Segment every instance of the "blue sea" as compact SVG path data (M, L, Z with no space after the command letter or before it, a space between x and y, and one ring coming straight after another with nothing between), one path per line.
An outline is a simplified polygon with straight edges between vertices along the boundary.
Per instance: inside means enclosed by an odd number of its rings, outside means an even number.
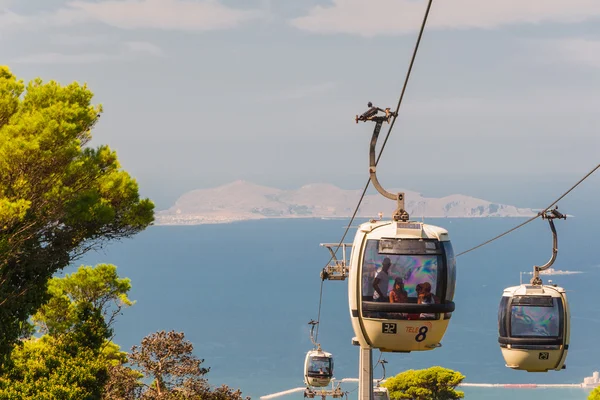
M308 321L317 318L320 288L319 273L329 259L329 253L318 244L339 242L348 220L294 219L272 219L215 225L151 227L134 238L110 244L100 251L89 253L75 265L64 271L69 273L79 264L113 263L118 266L119 275L132 280L130 296L137 303L125 311L116 325L116 342L126 351L147 335L158 330L182 330L194 345L195 354L211 369L207 377L212 385L227 384L256 399L260 396L302 386L304 356L311 347ZM550 258L552 239L548 224L540 219L490 244L458 258L458 276L455 300L456 309L440 348L432 351L398 354L373 352L374 362L381 356L387 361L388 376L410 369L418 369L438 365L460 371L470 383L578 383L600 368L598 289L600 278L597 229L600 217L591 213L556 222L559 238L559 253L554 269L583 271L579 274L545 277L566 288L572 313L572 332L566 370L543 373L529 373L506 368L497 343L497 309L503 288L519 284L519 271L532 271L532 266L544 264ZM324 285L319 340L325 350L334 354L336 378L358 377L358 348L350 344L353 334L349 317L346 282L326 281ZM457 254L525 221L517 218L482 218L478 219L428 219L424 222L448 228ZM467 399L587 399L588 389L528 389L464 388ZM356 384L348 384L349 398L356 398ZM283 397L290 400L302 398L302 394ZM354 226L345 241L352 242ZM375 378L382 373L377 368Z

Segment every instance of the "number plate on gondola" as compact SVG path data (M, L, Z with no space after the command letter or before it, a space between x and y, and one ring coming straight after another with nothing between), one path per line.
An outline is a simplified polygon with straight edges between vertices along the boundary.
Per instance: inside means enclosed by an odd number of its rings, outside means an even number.
M395 323L382 323L382 333L387 334L396 334L397 332L397 324Z

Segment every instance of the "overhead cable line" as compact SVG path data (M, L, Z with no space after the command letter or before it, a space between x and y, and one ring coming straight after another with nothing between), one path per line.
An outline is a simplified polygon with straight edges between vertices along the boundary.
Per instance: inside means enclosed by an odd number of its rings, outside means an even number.
M417 53L426 24L433 0L429 0L421 25L417 39L410 62L401 92L394 115L381 148L376 159L375 165L377 165L380 159L395 123L401 106ZM337 252L342 245L353 222L356 216L370 184L370 177L363 190L359 200L351 218L338 245L336 247L330 259L325 266L326 268L334 258ZM318 312L319 317L316 322L320 322L320 317L322 301L323 279L321 282L319 305ZM319 325L317 325L316 337L318 335L318 329Z
M318 342L319 326L321 310L322 298L323 291L323 287L324 279L321 279L320 290L319 303L318 312L316 329L315 336L315 342L319 343Z
M552 203L542 211L535 216L507 231L474 247L462 252L457 254L456 257L463 255L481 247L490 243L516 230L538 218L544 214L566 196L580 184L597 170L600 168L600 164L599 164L594 168L568 190Z

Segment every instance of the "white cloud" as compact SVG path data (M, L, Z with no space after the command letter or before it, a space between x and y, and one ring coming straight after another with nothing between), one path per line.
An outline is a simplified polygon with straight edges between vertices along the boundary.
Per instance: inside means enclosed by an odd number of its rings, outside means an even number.
M433 0L427 27L434 29L450 29L495 28L503 25L512 24L555 22L576 22L600 17L600 0L505 0L499 1L477 0ZM308 15L290 20L291 24L300 29L318 33L340 33L355 34L368 37L379 35L395 35L415 31L420 27L427 3L423 0L333 0L332 6L315 6L310 10Z
M586 38L571 37L553 40L545 40L529 39L521 41L520 45L526 52L529 57L526 62L531 65L538 64L545 68L550 68L557 65L573 65L581 67L588 67L596 71L600 66L600 40L594 40Z
M0 8L0 31L27 30L36 30L85 24L92 22L98 22L125 29L154 29L188 31L204 31L233 28L247 21L265 16L262 10L244 10L228 7L215 0L194 1L190 0L111 0L95 2L77 0L66 3L66 7L61 8L54 11L28 15L19 14L9 10Z
M33 54L13 59L11 62L25 64L85 64L98 62L118 58L118 55L113 55L106 53L91 53L69 54L54 52Z
M84 12L90 18L114 26L126 29L147 28L171 30L201 31L232 28L261 15L259 11L250 11L231 8L223 5L214 0L201 1L177 0L107 0L109 1L95 2L75 1L67 4L75 10Z
M32 15L23 15L7 10L0 11L0 31L23 30L36 30L48 28L67 26L78 24L86 23L90 21L86 13L80 10L67 8L63 8L55 11Z
M131 41L124 43L125 48L131 51L139 53L143 53L154 56L163 56L163 52L161 48L153 44L148 42Z
M67 34L59 33L50 37L50 42L56 45L65 46L81 46L100 45L104 45L112 42L116 42L117 38L110 35L101 34L95 35L83 35Z
M135 58L141 55L159 56L163 55L162 49L154 44L146 42L126 42L121 45L120 50L114 53L100 52L87 52L67 54L66 53L52 52L33 54L13 59L11 62L25 64L86 64L107 61L122 60L130 58Z
M573 39L566 39L560 40L555 43L559 53L561 54L560 59L569 62L596 68L600 68L600 41L586 39L577 38Z

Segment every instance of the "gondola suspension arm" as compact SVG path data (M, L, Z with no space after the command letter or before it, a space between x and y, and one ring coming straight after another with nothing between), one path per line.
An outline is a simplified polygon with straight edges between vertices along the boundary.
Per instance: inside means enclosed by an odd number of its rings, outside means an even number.
M398 193L396 194L386 191L379 182L376 174L377 162L375 154L375 150L382 124L386 122L390 123L390 119L397 116L397 112L392 112L389 107L384 110L378 107L373 107L371 101L367 104L370 108L363 114L355 118L356 124L360 121L374 121L376 124L371 138L369 154L369 168L370 180L377 191L385 197L389 199L397 201L397 208L392 215L393 220L398 221L408 221L409 215L404 207L404 193ZM384 115L377 115L380 111L384 112Z
M321 349L319 344L317 343L317 339L314 333L315 329L315 327L320 323L317 321L312 320L307 324L311 325L310 336L311 341L315 347L317 347L319 351ZM318 328L317 330L317 336L318 334Z
M540 213L542 218L548 220L552 232L553 238L553 243L552 254L550 260L545 264L541 266L534 266L533 277L531 280L531 285L542 285L543 282L539 276L540 271L543 271L547 269L552 266L556 258L558 250L557 234L555 226L553 220L557 218L560 219L566 219L566 215L560 213L557 208Z

